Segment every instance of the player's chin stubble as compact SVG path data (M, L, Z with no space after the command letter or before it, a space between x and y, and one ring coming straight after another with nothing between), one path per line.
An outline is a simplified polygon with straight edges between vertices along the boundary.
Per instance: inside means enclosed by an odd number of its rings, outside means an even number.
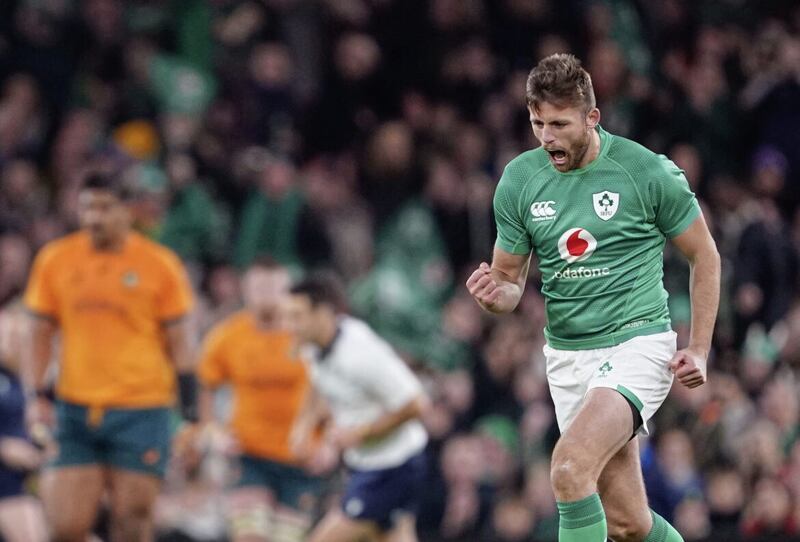
M570 161L568 170L578 169L588 150L590 145L590 135L586 134L582 142L581 142L575 146L575 151L569 154L574 158Z

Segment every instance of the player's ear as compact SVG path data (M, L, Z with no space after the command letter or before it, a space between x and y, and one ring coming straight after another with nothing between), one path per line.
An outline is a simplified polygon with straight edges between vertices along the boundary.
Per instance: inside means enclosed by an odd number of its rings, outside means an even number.
M119 207L119 211L121 218L125 221L129 222L133 220L134 216L133 210L130 205L126 204L122 202Z
M594 130L600 120L601 115L599 110L596 106L587 113L586 120L587 129Z

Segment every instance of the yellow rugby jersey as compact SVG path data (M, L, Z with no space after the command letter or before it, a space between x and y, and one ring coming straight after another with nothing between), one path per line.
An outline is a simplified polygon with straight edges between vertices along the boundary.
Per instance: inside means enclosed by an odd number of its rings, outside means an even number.
M43 247L36 257L24 298L27 308L37 314L55 319L60 327L62 350L56 391L59 397L69 402L100 407L150 407L171 405L174 401L175 370L168 357L163 325L188 313L192 305L191 287L185 270L177 256L168 249L136 233L129 233L121 251L97 251L86 232L78 232L52 242Z
M297 358L292 356L292 336L284 331L259 329L254 316L245 310L233 315L212 329L205 342L199 367L199 378L206 385L213 388L228 382L233 387L234 405L231 426L244 452L259 457L285 462L294 462L288 442L293 423L301 407L309 387L309 380L304 364Z

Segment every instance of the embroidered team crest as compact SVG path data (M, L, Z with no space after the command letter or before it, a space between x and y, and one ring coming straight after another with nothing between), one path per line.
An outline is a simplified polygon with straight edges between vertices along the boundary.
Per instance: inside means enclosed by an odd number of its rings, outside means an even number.
M606 221L610 220L616 213L619 207L619 195L620 194L608 191L603 191L592 195L594 209L598 217L603 220Z
M148 449L141 457L141 462L148 466L152 466L158 463L161 457L159 450L155 449Z
M122 278L122 284L128 288L132 288L136 287L139 283L139 277L136 272L131 270L125 273Z
M611 365L609 361L605 361L603 365L598 369L600 374L598 375L602 378L607 377L609 373L613 370L613 366Z

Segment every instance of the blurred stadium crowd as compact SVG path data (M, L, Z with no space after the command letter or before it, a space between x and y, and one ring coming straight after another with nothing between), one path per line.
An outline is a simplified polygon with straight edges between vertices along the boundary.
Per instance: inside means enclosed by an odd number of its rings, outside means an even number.
M33 253L46 242L75 228L76 191L88 170L122 175L138 188L136 226L175 250L189 266L200 302L194 315L197 336L239 307L238 270L266 253L296 272L322 266L335 268L347 281L352 308L392 342L423 379L435 403L425 420L432 437L429 453L434 467L419 523L422 541L553 541L557 535L557 514L549 483L548 455L557 436L541 355L544 310L534 268L524 300L515 315L497 320L482 313L462 286L470 266L488 257L495 236L490 200L505 163L533 144L523 99L526 74L540 57L562 50L578 54L592 75L604 128L669 155L685 172L703 205L723 257L723 297L708 385L692 391L677 386L656 418L642 457L652 507L675 525L687 540L800 540L800 270L800 6L793 1L479 0L128 0L8 0L0 7L0 296L3 336L11 326ZM227 470L223 443L216 444L196 474L170 473L157 513L160 532L198 541L222 540L221 493ZM668 248L664 273L679 344L689 336L688 268Z

